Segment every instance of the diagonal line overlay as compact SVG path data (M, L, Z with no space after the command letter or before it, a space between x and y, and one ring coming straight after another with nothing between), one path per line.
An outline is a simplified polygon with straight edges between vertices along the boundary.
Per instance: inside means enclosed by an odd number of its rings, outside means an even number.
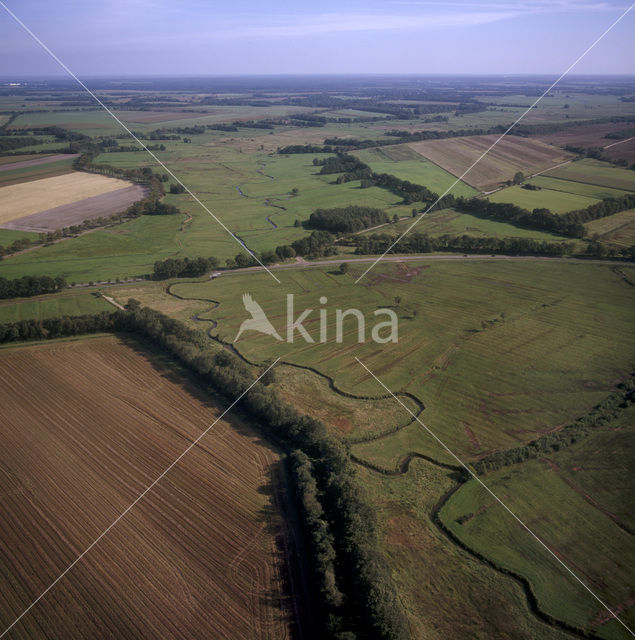
M523 112L507 129L472 164L438 197L436 201L425 210L375 261L355 280L355 284L359 283L362 278L378 263L419 223L422 218L438 204L441 199L445 196L487 155L563 78L614 28L632 9L635 3L633 3L559 76L530 107Z
M390 389L358 358L354 358L368 373L377 382L423 427L429 435L431 435L471 476L529 533L543 548L547 550L570 575L598 602L610 613L612 617L624 627L631 635L635 637L635 633L578 577L535 533L491 490L488 486L431 431Z
M205 211L255 260L256 260L265 271L280 284L280 281L261 261L203 202L144 144L128 127L125 123L118 118L77 76L70 69L45 43L10 10L2 0L0 0L0 5L27 33L38 44L96 101L130 136L133 140L159 164L200 206Z

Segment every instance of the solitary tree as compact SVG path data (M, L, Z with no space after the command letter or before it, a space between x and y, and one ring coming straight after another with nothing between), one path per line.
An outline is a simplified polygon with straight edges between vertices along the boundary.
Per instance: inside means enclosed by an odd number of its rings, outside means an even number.
M345 263L341 263L339 269L340 274L345 274L349 271L349 267L348 263L344 262Z

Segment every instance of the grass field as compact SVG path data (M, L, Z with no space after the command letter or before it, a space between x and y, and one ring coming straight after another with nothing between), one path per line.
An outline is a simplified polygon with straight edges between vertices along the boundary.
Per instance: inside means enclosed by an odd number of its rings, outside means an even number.
M379 265L360 286L353 283L365 265L352 265L349 274L339 276L325 268L279 271L280 286L266 274L252 273L228 276L199 284L176 284L172 290L180 296L220 300L220 307L201 316L218 320L218 337L232 342L245 315L241 294L252 293L280 332L286 324L286 293L295 293L294 309L315 309L304 324L310 333L317 333L319 296L328 297L330 342L309 344L297 335L294 344L281 343L256 333L245 333L235 346L250 359L259 362L278 356L292 363L311 366L334 378L339 389L360 395L381 395L381 390L354 359L356 355L393 390L411 392L425 404L424 419L437 430L454 450L468 456L480 455L492 449L513 446L587 411L614 382L628 373L634 342L629 326L635 304L631 286L607 266L581 263L571 264L529 260L444 262L431 260L412 263ZM395 309L400 319L399 341L397 345L356 344L356 322L346 324L343 344L333 342L334 309L354 306L365 313L370 328L374 323L372 310L387 306ZM417 443L423 453L438 456L438 447L422 436Z
M572 157L569 153L534 140L510 136L503 139L463 178L466 183L481 190L494 189L499 183L512 179L515 173L520 171L528 175L547 169ZM497 139L496 135L485 135L424 141L409 144L410 148L441 167L455 176L461 176Z
M488 196L489 201L510 203L531 211L535 208L546 208L555 213L561 214L572 210L585 208L599 201L599 199L577 194L543 188L535 191L524 189L519 186L511 186Z
M4 259L0 266L0 271L4 277L11 278L27 275L65 276L68 282L86 283L92 281L105 281L151 273L154 261L178 254L180 249L178 242L183 216L143 216L129 222L96 231L27 253Z
M401 599L409 619L412 638L416 640L446 640L450 638L475 638L491 640L508 640L512 638L539 638L543 640L564 640L570 636L538 621L529 611L523 592L517 582L487 567L448 541L433 523L429 516L441 496L455 485L455 481L448 472L422 460L414 460L405 476L389 477L360 468L358 472L361 482L371 498L379 520L383 550L388 558Z
M585 226L590 237L597 233L603 241L618 245L624 247L629 247L635 244L635 210L628 210L603 218L586 223Z
M611 165L597 160L589 159L578 160L567 165L546 173L545 176L557 178L628 191L635 191L635 172L617 167Z
M18 231L16 230L0 229L0 246L6 247L12 244L16 240L26 238L33 240L37 240L39 234L32 232ZM0 266L0 271L2 271L2 266Z
M571 180L561 179L541 175L527 181L542 188L570 194L575 194L595 199L616 198L630 192L628 189L616 189L598 185L579 182L575 182Z
M635 409L631 408L619 421L599 431L571 448L488 475L486 483L540 537L576 572L597 595L631 627L635 621L630 585L634 558L630 535L623 527L635 525L629 505L633 505L632 464L627 452L633 446ZM461 540L498 564L528 578L541 605L549 614L608 638L627 638L630 634L595 600L541 547L475 482L471 481L462 487L440 512L443 522Z
M98 313L104 311L109 312L115 309L102 298L87 292L67 292L62 293L23 299L0 300L0 324L32 319L42 319L50 317L68 316Z
M5 349L0 365L3 382L0 406L1 539L0 620L4 629L142 492L220 413L214 402L158 357L146 354L136 344L105 337ZM244 423L234 417L220 421L211 432L138 503L12 630L15 637L168 637L183 635L192 638L227 637L290 638L288 601L282 591L283 562L275 540L286 535L278 505L280 487L279 456Z
M35 180L0 188L0 198L3 202L3 207L0 216L0 224L11 221L55 207L80 201L87 198L103 194L130 186L131 182L84 172L74 172L63 175Z

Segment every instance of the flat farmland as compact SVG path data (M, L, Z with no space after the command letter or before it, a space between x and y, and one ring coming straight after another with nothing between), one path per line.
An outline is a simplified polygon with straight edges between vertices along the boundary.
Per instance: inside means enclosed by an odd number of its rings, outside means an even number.
M528 190L518 186L510 186L490 195L486 198L492 202L505 203L510 203L531 211L535 208L546 208L557 214L565 213L572 210L585 208L598 202L598 199L578 194L542 188L538 190Z
M366 163L377 173L388 173L396 176L400 179L423 185L440 195L456 181L454 176L435 164L424 159L421 155L410 149L408 145L395 145L354 152L356 156ZM476 195L476 190L464 183L459 181L453 188L451 194L468 197Z
M580 576L594 593L631 628L635 620L635 611L632 586L632 568L635 558L632 544L633 512L632 460L630 456L635 438L635 409L631 406L615 421L597 429L574 446L488 474L486 483L497 496L504 496L504 502L571 568ZM473 480L462 486L441 510L441 520L465 544L505 568L528 578L543 610L602 638L625 639L632 636L608 612L562 569L550 554L533 540L490 494Z
M572 158L571 154L535 140L509 136L502 139L464 178L464 182L478 189L485 190L492 188L507 180L511 180L516 172L521 171L527 176L547 169ZM408 144L410 148L441 167L456 177L460 176L475 161L499 138L495 135L483 135L425 141Z
M545 176L557 178L628 191L635 191L635 172L610 165L605 162L591 159L584 159L568 164L545 173Z
M110 312L114 309L104 298L96 296L86 291L64 291L54 294L18 299L0 300L0 323L12 323L32 319L42 319L52 317L71 316L104 312Z
M631 329L635 300L632 287L607 265L533 260L467 260L441 261L432 259L379 265L359 284L353 283L365 268L365 264L351 264L349 273L342 275L327 267L276 271L282 286L265 273L248 273L223 276L210 282L174 284L171 290L181 297L220 301L219 307L198 316L219 322L213 333L226 342L232 343L245 316L241 294L252 293L279 332L286 326L286 293L293 293L296 317L301 309L314 309L304 324L309 334L317 335L319 298L327 296L330 311L326 343L308 343L296 334L294 343L282 343L255 332L246 332L234 346L251 361L262 362L280 356L286 362L313 368L333 378L338 389L357 395L380 396L382 390L354 359L356 355L393 390L412 393L425 405L424 418L454 451L465 456L478 456L494 449L516 446L585 412L606 395L606 389L630 371L635 343ZM359 308L367 319L366 338L375 322L373 310L390 306L399 316L399 343L386 346L369 341L358 344L355 321L345 324L342 344L334 342L334 309L344 309ZM439 448L419 429L413 429L407 450L440 456ZM400 437L399 433L381 442L381 450L386 452L391 439Z
M597 233L603 241L618 245L624 247L629 247L635 244L635 209L619 212L613 215L586 223L585 226L590 237Z
M628 193L628 189L619 189L598 185L551 177L544 175L540 175L528 180L529 183L550 191L563 192L595 199L618 198Z
M0 198L4 204L0 217L0 224L5 225L10 224L13 229L20 228L24 224L24 230L55 229L79 222L109 210L113 213L124 208L144 195L143 188L126 181L83 172L74 172L68 174L36 180L0 188ZM97 203L89 201L84 209L83 201L105 195Z
M40 161L36 160L19 162L8 164L0 165L0 188L8 186L71 173L73 172L73 164L75 156L63 154L59 154L45 158L40 157Z
M628 123L606 123L608 124L584 125L571 127L567 130L555 132L551 134L538 135L532 138L538 139L550 144L562 147L569 145L583 147L604 147L611 144L617 140L604 137L608 134L622 131L630 126Z
M604 147L604 154L612 159L619 160L625 160L631 165L635 160L635 138L629 138L629 139L611 143Z
M4 629L219 415L221 408L157 356L145 354L137 345L110 336L3 349L0 367L3 383L0 393L0 513L0 626ZM285 536L278 505L280 483L278 455L238 418L223 419L14 627L11 637L284 638L290 635L290 621L281 582L285 564L277 545Z
M78 154L56 154L48 156L34 156L36 157L27 156L27 158L17 161L9 162L5 161L12 158L1 158L6 162L0 162L0 172L5 172L5 171L55 162L59 160L70 159L74 159L78 157Z
M91 219L109 215L126 209L133 203L144 198L148 192L146 187L136 184L132 184L129 186L113 190L109 192L82 199L78 201L65 204L5 223L4 228L9 229L37 232L52 231L80 223L87 219Z

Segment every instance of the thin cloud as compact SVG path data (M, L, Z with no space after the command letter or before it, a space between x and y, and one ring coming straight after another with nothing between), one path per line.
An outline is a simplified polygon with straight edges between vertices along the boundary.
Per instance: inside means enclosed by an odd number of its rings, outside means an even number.
M286 23L242 27L219 35L230 38L243 37L297 37L335 33L433 29L480 25L514 18L522 14L515 11L491 11L489 12L469 12L429 15L343 14L327 14L307 16L298 16L291 20L287 19Z

